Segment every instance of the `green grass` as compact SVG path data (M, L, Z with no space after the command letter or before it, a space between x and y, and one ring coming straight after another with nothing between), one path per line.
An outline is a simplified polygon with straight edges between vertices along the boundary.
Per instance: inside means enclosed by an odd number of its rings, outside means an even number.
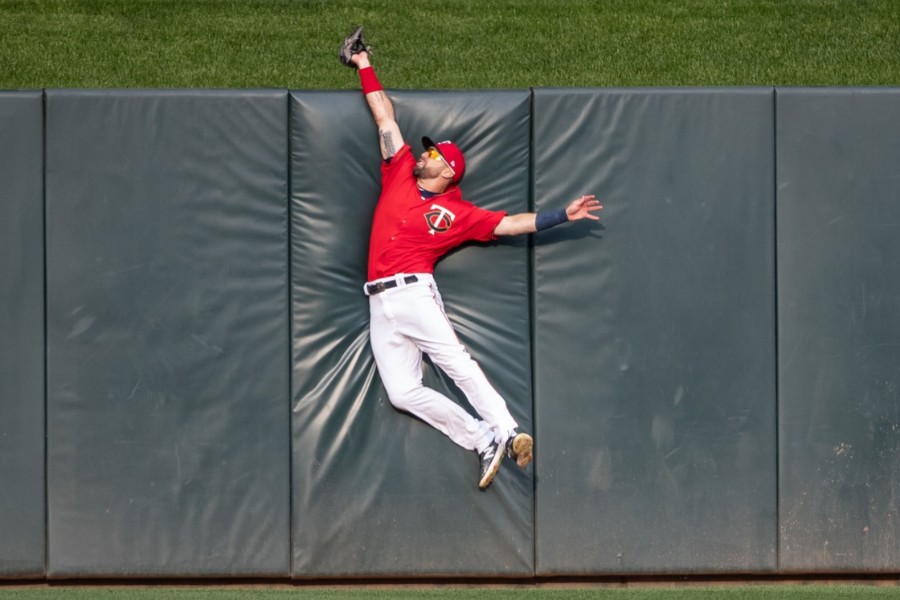
M859 585L853 586L788 585L784 586L758 586L726 587L624 588L549 589L530 587L479 588L457 587L438 589L388 588L344 588L326 589L314 588L270 589L237 588L213 589L165 588L86 588L0 589L0 600L165 600L345 600L500 600L511 598L530 600L832 600L861 600L895 598L900 597L899 589Z
M91 87L152 87L357 89L357 80L336 62L337 45L354 23L366 23L381 81L393 88L486 88L635 86L778 85L900 85L900 3L896 0L455 0L451 2L403 0L0 0L0 88Z

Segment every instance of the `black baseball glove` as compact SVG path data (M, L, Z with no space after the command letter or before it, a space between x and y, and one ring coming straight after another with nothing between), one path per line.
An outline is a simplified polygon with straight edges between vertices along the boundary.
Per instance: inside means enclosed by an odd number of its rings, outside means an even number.
M363 26L359 26L348 36L344 39L340 47L339 56L341 63L351 68L356 68L356 65L351 61L351 57L355 54L362 52L371 53L371 47L365 41L363 37Z

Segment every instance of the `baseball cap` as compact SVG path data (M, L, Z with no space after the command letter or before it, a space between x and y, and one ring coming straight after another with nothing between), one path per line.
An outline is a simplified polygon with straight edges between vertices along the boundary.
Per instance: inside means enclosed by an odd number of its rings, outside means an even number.
M443 141L435 143L431 138L426 136L422 138L422 142L425 148L434 147L441 155L454 172L453 183L458 183L463 177L465 170L465 162L463 154L456 144L450 141Z

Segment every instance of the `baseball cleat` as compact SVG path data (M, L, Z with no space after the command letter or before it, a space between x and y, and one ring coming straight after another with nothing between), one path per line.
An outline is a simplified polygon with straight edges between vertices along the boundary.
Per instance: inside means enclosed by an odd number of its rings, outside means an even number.
M491 484L499 470L503 458L502 445L496 442L492 442L479 456L481 478L479 482L479 489L486 490Z
M506 450L507 454L511 459L515 460L520 468L525 468L533 459L533 438L529 435L525 433L518 433L506 441Z

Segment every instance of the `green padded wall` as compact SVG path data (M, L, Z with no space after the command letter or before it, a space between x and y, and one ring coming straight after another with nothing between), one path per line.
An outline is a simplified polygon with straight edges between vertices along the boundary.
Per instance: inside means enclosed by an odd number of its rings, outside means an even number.
M436 431L391 407L380 383L368 343L368 300L363 294L370 221L378 195L380 159L376 129L361 92L308 92L292 94L292 172L293 407L293 574L296 578L361 576L530 576L533 572L533 471L521 471L509 460L488 492L479 492L477 458ZM447 310L462 340L508 403L523 428L531 430L531 388L527 238L462 248L438 264L436 276ZM461 185L465 197L484 207L519 212L528 209L530 98L528 91L490 92L402 92L391 92L403 136L419 154L422 135L455 140L467 155L467 173ZM425 381L466 402L433 367L427 367Z
M289 575L289 346L287 183L287 91L47 91L48 437L49 576L56 577Z
M779 357L781 568L786 571L863 571L894 572L900 570L900 300L900 89L777 89Z
M442 260L436 273L452 322L525 428L536 433L536 464L523 473L508 461L488 493L476 490L476 458L426 426L391 408L368 351L368 303L362 292L370 218L378 192L378 152L374 126L360 92L212 91L47 91L33 91L0 93L0 459L0 579L91 577L506 577L709 573L894 572L900 569L896 491L900 482L900 425L897 417L898 311L900 89L690 89L392 92L401 126L418 153L421 134L455 138L468 154L464 194L482 206L515 211L560 207L582 193L596 193L605 205L602 225L578 223L525 238L469 246ZM452 383L428 364L425 380L465 402Z
M537 235L534 270L535 418L537 427L536 568L537 575L659 574L770 571L776 568L776 505L773 91L769 89L547 90L534 91L534 193L536 208L555 208L584 193L595 193L603 204L603 227L577 223Z
M43 100L41 91L0 93L0 222L0 578L43 576L45 549L44 432L44 277L43 200Z

